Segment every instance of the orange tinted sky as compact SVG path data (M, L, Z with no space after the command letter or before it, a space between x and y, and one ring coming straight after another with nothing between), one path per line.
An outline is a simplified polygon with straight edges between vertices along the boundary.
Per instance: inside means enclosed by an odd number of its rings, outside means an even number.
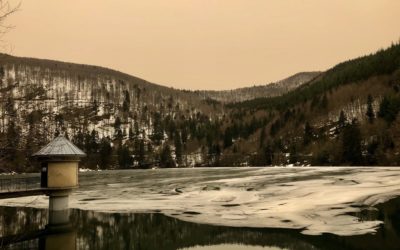
M26 56L105 66L131 74L159 84L188 89L224 89L263 84L278 80L300 71L324 70L341 61L375 51L400 39L400 0L139 0L22 0L21 10L8 19L8 23L16 27L4 38L13 48L9 53L19 56Z

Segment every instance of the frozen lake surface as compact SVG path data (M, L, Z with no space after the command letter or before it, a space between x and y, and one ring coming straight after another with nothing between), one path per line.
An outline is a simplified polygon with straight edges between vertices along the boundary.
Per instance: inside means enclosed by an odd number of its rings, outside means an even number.
M276 167L272 168L209 168L137 170L90 172L79 175L81 187L70 196L70 207L79 209L103 212L134 213L161 213L185 221L208 224L238 227L277 228L300 229L303 235L319 235L323 233L330 233L343 236L358 235L374 232L382 222L378 219L363 220L353 215L362 211L375 210L374 206L400 195L400 168L381 167L377 168L343 167L314 167L292 168ZM0 205L45 208L49 205L46 197L39 196L4 200L0 200Z

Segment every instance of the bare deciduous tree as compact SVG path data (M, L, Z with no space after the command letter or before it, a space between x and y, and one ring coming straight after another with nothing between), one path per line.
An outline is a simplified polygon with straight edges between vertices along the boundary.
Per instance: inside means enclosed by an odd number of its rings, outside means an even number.
M9 28L11 26L8 26L4 25L4 22L7 17L17 11L20 7L21 3L19 3L15 5L10 4L10 2L5 0L0 0L0 23L1 27L5 28Z
M9 30L13 28L13 26L6 24L6 19L12 14L19 10L21 4L19 1L19 3L15 5L11 4L8 0L0 0L0 51L4 50L5 46L3 45L5 44L2 38ZM7 155L7 150L11 149L15 149L18 145L12 145L12 143L8 142L7 141L5 136L4 138L4 134L3 132L3 136L0 137L0 144L2 145L0 148L0 166L3 170L7 170L8 169L5 163L6 158L10 156ZM3 95L0 95L1 99L5 99ZM0 79L0 84L2 80L3 79ZM4 129L3 127L3 131L4 133Z
M19 10L21 3L19 2L18 4L14 5L13 5L7 0L0 0L0 39L2 38L4 34L8 32L9 30L13 28L14 27L5 23L6 19L12 14ZM4 42L0 40L0 43Z

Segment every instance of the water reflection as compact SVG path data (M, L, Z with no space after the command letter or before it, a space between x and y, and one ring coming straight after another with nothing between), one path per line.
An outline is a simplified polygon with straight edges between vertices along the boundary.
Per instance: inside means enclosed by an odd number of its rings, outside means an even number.
M222 245L206 246L197 246L188 248L180 249L183 250L240 250L244 249L249 250L279 250L282 248L272 247L266 247L256 246L240 245L224 244L220 244Z
M47 225L47 211L41 209L0 207L0 243L7 249L128 249L191 249L195 250L216 249L297 249L301 250L306 249L397 249L400 244L400 199L395 199L378 207L377 211L364 211L356 215L363 220L372 220L379 219L385 222L375 234L345 237L328 234L320 236L314 236L302 235L298 230L237 228L197 224L185 222L159 214L140 214L102 213L78 210L71 210L69 216L69 222L56 225Z

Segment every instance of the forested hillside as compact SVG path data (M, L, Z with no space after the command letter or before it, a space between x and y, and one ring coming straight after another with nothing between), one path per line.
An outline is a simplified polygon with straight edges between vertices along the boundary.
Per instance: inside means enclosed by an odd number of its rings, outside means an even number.
M100 67L45 60L0 55L0 170L5 171L34 171L36 167L29 156L57 135L64 134L89 155L82 163L87 168L145 168L155 166L159 167L273 165L400 165L400 125L398 115L400 107L400 44L373 54L342 63L323 73L302 73L280 83L280 92L264 92L249 88L229 92L195 91L184 91L165 87L116 71ZM277 87L272 85L266 89Z
M2 169L23 171L32 166L28 157L56 135L63 134L89 154L82 164L94 168L112 168L145 167L162 161L162 166L191 165L202 163L200 142L206 137L206 131L215 126L222 113L222 107L215 102L206 101L196 97L194 93L187 93L158 85L118 72L100 67L26 58L19 58L6 55L0 55L0 94L1 98L0 117L0 165ZM185 160L181 157L185 150Z
M260 113L269 120L266 125L262 127L248 140L243 144L258 145L258 149L252 147L253 155L250 161L254 165L284 164L341 165L400 165L400 123L398 114L400 109L400 45L396 44L388 48L371 55L362 57L339 64L312 81L282 96L270 98L261 98L228 105L231 110L231 116L246 119L251 119ZM241 139L236 134L233 139Z

